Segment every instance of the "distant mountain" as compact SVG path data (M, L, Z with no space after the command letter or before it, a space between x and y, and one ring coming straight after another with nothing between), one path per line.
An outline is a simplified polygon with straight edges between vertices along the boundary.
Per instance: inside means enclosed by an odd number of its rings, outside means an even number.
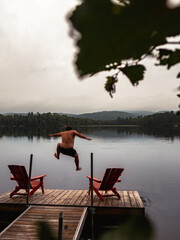
M87 113L86 113L78 115L78 117L83 118L89 118L95 120L116 120L118 118L124 118L135 117L131 114L126 112L114 111L105 111L101 112Z
M153 114L156 112L144 111L130 111L126 112L122 111L103 111L99 112L88 113L80 114L76 114L60 113L60 115L66 115L72 117L83 118L87 118L95 120L116 120L118 118L127 118L131 117L134 118L138 116L144 116Z
M127 111L137 117L138 116L145 116L155 114L155 112L147 111Z
M118 118L124 118L135 117L134 115L126 112L116 111L103 111L101 112L86 113L77 115L73 114L63 114L65 115L73 117L82 118L88 118L94 120L116 120ZM62 113L61 114L62 116Z
M13 113L9 112L11 113L5 113L2 115L7 116L16 115L20 115L25 116L29 114L27 113Z
M102 111L100 112L87 113L81 114L61 113L57 113L60 115L65 115L70 117L79 118L88 118L94 120L115 120L118 118L130 118L128 117L134 118L138 116L142 116L151 115L155 113L156 112L144 111L127 111L129 112L121 111ZM23 115L25 116L29 113L5 113L2 115ZM35 112L34 114L36 114Z

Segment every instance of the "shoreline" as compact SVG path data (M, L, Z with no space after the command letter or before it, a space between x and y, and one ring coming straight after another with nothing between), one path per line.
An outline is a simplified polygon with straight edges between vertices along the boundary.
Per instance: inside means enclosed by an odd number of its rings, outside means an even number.
M135 128L140 127L142 126L139 125L80 125L77 127L135 127L133 128L137 127Z

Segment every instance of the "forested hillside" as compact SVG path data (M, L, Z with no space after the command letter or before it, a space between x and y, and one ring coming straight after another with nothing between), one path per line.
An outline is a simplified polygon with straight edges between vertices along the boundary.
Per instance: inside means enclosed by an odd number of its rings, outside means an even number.
M83 118L87 118L95 120L116 120L118 118L124 118L135 117L135 115L125 112L119 111L102 111L102 112L86 113L78 115L78 117Z
M64 129L66 125L70 125L76 128L80 126L89 126L100 125L98 126L107 125L136 125L148 129L169 129L180 128L180 117L173 112L167 112L163 113L157 113L152 115L137 117L129 117L125 118L119 117L114 120L94 120L86 118L80 118L72 117L64 115L60 115L56 113L41 113L43 114L38 113L34 114L35 113L29 113L26 115L17 114L11 115L0 115L0 128L17 129L17 128L48 131L59 131L60 129Z

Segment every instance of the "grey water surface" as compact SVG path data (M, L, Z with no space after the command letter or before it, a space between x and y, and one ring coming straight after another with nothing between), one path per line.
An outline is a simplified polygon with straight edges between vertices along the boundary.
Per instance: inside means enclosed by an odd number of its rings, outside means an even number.
M75 137L75 148L79 154L82 171L75 171L75 167L74 160L70 157L62 155L58 161L53 155L56 149L56 145L60 139L56 138L41 137L13 136L2 136L0 139L0 160L1 164L0 173L0 193L8 191L14 188L15 184L10 179L11 176L8 168L8 164L21 164L26 166L28 171L29 165L30 154L33 154L33 161L32 176L47 174L45 181L45 188L60 189L88 189L88 180L85 176L90 175L90 154L93 153L94 157L94 177L98 178L102 178L106 168L111 167L121 167L125 169L122 175L122 182L115 186L120 190L134 190L138 191L144 202L146 213L154 224L156 230L154 239L159 240L180 240L180 157L180 139L177 137L168 137L148 135L137 131L123 131L119 128L93 128L91 129L79 131L93 139L89 141Z

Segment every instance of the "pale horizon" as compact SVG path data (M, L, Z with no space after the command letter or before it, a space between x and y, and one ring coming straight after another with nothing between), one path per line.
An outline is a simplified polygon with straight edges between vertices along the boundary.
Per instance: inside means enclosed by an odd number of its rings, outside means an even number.
M132 113L145 112L154 114L155 113L167 112L171 112L171 111L175 112L177 111L169 110L163 110L163 109L159 111L142 110L122 110L124 111L118 110L104 110L100 111L86 112L72 113L74 112L49 112L51 111L47 112L8 112L0 113L0 114L4 115L13 114L27 114L29 113L38 114L36 113L43 114L49 113L54 114L60 114L67 115L65 114L69 115L70 114L75 115L90 114L94 113L109 112L117 112Z

